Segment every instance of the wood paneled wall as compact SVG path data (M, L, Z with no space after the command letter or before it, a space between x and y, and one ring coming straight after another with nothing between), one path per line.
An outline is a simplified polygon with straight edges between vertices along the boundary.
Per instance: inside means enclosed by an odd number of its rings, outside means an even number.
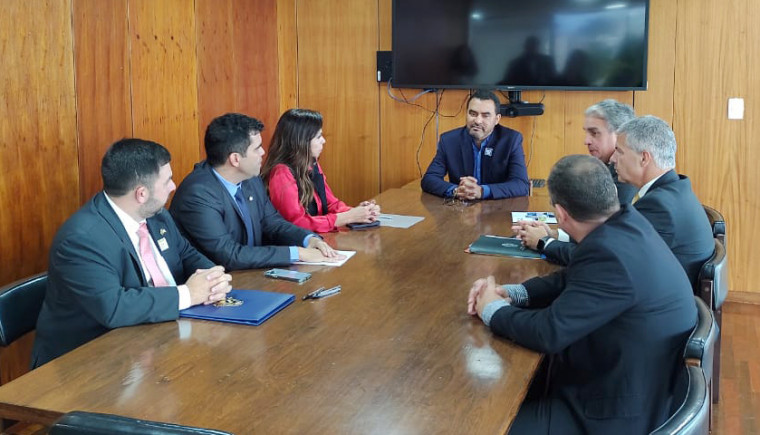
M3 0L0 18L0 181L0 201L4 209L0 221L0 285L47 269L47 252L59 225L101 188L100 163L106 147L122 137L135 136L160 142L171 151L175 181L179 182L203 156L202 135L208 122L214 117L232 110L260 118L267 126L263 134L267 142L279 114L280 97L277 40L277 0ZM6 350L0 358L3 381L15 376L27 368L31 340L27 336L16 350Z
M760 234L755 220L760 212L760 174L757 169L760 153L756 145L756 138L760 136L760 124L754 116L759 112L760 81L756 69L760 64L760 32L755 24L760 15L760 3L750 0L731 0L728 4L711 2L707 0L688 1L682 0L678 2L675 52L674 127L679 144L679 161L681 170L692 178L695 189L701 201L721 211L726 219L729 262L731 269L730 290L760 293L760 269L757 264L760 257L754 245ZM731 97L745 98L745 120L727 120L727 100Z
M80 190L79 203L93 195L103 187L99 170L101 160L108 146L118 138L132 136L131 84L130 63L130 40L128 32L127 1L73 0L74 57L78 124L77 133L77 147L79 155Z
M326 140L325 149L320 158L320 162L326 173L332 188L342 192L345 200L352 204L370 198L380 192L379 174L380 169L378 141L379 131L377 112L378 102L377 85L371 78L375 75L376 65L378 4L376 0L298 0L296 10L298 99L298 106L318 110L324 117L323 133Z
M228 112L241 112L259 119L266 125L262 135L266 147L279 117L279 74L277 56L277 6L275 0L261 1L239 0L196 0L197 35L199 119L198 125L200 136L201 156L204 155L202 138L206 127L213 118Z
M530 177L546 178L553 163L563 155L586 152L582 133L583 112L588 106L604 98L613 98L633 104L638 114L654 114L672 124L679 144L676 169L692 178L699 200L722 211L727 220L732 291L760 293L760 269L751 267L758 257L750 246L758 234L753 218L760 210L758 191L760 176L753 166L759 152L749 141L760 134L760 124L752 117L759 107L754 95L760 95L760 81L753 79L760 60L760 46L749 42L760 40L760 30L750 24L760 17L760 4L749 0L714 2L707 0L651 0L647 91L627 92L527 92L522 96L532 102L543 100L546 111L542 117L503 119L501 123L522 132ZM390 50L392 0L370 0L359 2L331 0L317 7L316 0L278 0L279 11L297 11L296 26L279 26L279 57L295 63L296 77L289 80L296 89L296 105L320 110L325 115L328 140L324 163L334 191L347 202L357 202L373 192L401 186L420 177L420 168L424 172L436 149L436 134L464 124L464 112L458 109L467 92L457 91L425 95L416 101L419 107L392 100L385 85L376 83L373 69L376 50ZM744 97L746 101L745 120L733 121L726 120L727 97ZM391 89L395 97L412 97L418 90ZM438 99L442 116L430 118ZM283 110L294 104L292 99L281 103ZM289 18L278 15L280 23L293 21Z
M192 165L203 157L202 135L209 120L228 111L239 111L262 119L268 127L263 134L268 138L279 115L280 99L277 40L277 1L223 0L64 0L6 0L0 18L0 56L4 62L0 80L0 198L5 209L0 224L0 248L4 265L0 270L0 284L46 269L48 248L58 226L83 203L101 189L100 162L106 147L122 137L135 136L157 141L172 151L174 176L178 182L192 169Z
M0 284L44 270L46 266L47 249L57 228L79 205L79 174L77 162L77 121L74 82L73 45L71 22L71 2L58 0L40 1L35 5L26 0L3 1L3 11L0 23L0 58L3 64L0 77L0 199L3 208L0 220L0 252L3 260L0 269Z

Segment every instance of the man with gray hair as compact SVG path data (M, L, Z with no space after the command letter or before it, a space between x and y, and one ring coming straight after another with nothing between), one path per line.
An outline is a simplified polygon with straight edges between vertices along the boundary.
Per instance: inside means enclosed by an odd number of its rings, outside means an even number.
M613 99L606 99L586 108L583 129L585 133L584 143L587 147L590 155L597 158L606 165L615 183L618 198L620 203L631 203L637 189L632 185L618 180L618 175L610 159L614 152L617 139L616 130L628 121L635 118L634 110L630 105L619 102ZM566 235L550 228L546 224L532 221L524 221L516 224L512 229L527 247L545 254L547 258L561 264L566 264L575 246Z
M636 189L631 185L619 181L615 168L610 159L614 152L617 139L616 131L626 122L635 118L635 111L630 105L619 102L613 99L606 99L593 105L586 109L583 129L585 133L584 144L588 147L589 154L605 163L610 171L618 191L618 196L621 203L630 203L634 196Z
M521 284L497 286L493 276L475 282L470 290L467 313L479 316L495 334L547 355L542 366L545 376L537 375L510 429L510 434L648 433L667 419L674 380L683 363L682 350L696 320L696 310L690 284L678 261L646 219L629 204L619 204L613 180L604 164L591 156L573 155L559 159L548 177L548 189L560 227L579 242L567 267L547 276L533 278Z
M621 180L635 186L638 190L634 200L634 207L647 218L668 245L684 268L692 284L696 288L699 272L703 263L711 256L714 250L714 242L711 228L701 203L693 192L690 180L686 176L675 173L676 140L674 133L666 122L654 116L644 116L627 122L619 128L616 149L611 159L615 166Z

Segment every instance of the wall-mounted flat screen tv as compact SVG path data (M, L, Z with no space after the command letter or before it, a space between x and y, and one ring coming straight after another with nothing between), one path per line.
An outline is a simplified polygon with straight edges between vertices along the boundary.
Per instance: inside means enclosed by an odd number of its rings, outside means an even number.
M392 82L393 87L428 88L498 88L504 90L550 89L573 90L644 90L646 86L649 0L393 0Z

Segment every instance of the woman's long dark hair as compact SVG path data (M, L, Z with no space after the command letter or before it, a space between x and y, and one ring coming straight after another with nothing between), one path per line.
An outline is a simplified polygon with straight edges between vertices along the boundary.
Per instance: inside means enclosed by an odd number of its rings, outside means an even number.
M312 201L314 193L314 187L311 177L311 170L316 160L311 156L310 142L316 136L323 125L323 119L320 113L306 109L290 109L281 116L276 126L270 145L267 159L262 169L262 178L268 183L271 170L278 164L285 164L291 168L299 190L299 201L304 208L308 208L308 204Z

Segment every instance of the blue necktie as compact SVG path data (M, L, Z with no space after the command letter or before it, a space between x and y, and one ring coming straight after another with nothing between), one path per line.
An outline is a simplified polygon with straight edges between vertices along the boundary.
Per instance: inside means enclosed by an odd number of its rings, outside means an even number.
M247 246L253 246L253 233L251 217L249 211L249 210L244 198L241 187L238 188L234 197L241 213L244 224L246 229L247 237Z

